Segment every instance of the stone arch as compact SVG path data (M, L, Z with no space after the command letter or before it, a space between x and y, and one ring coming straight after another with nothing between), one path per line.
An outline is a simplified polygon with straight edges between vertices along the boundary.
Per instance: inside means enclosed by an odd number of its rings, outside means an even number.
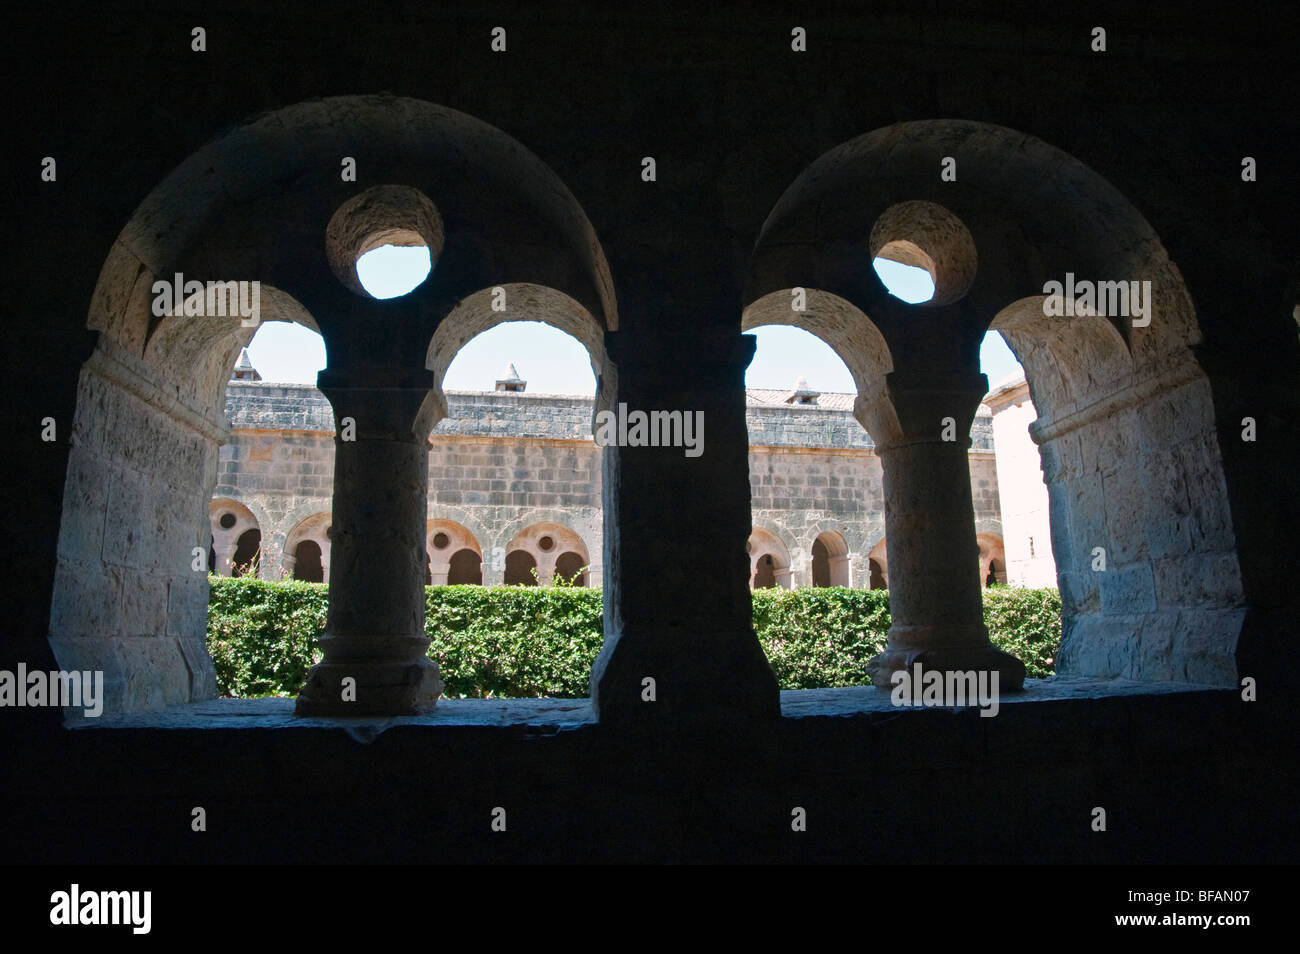
M282 565L286 575L295 579L307 579L308 577L299 573L297 563L298 549L301 544L307 541L314 543L317 549L321 576L320 580L308 580L312 582L329 582L331 547L329 531L331 526L332 514L328 511L317 511L295 522L286 535L282 559Z
M916 313L887 307L877 316L872 303L888 303L889 295L871 267L873 227L887 211L903 203L930 202L950 211L968 229L979 255L978 267L966 298L977 310L991 317L1007 302L1042 293L1044 282L1067 275L1151 280L1162 314L1143 329L1117 326L1141 362L1200 340L1181 277L1149 224L1121 193L1077 159L1029 135L993 124L959 120L924 120L896 124L858 137L832 149L811 164L784 193L762 227L751 271L746 302L798 285L811 286L864 305L891 341L895 315ZM956 182L943 182L932 172L935 155L952 155L962 171Z
M1130 200L1079 160L1031 136L995 125L961 120L929 120L896 124L850 140L812 162L784 193L761 228L743 297L748 307L767 300L788 307L788 288L813 287L847 302L870 320L893 353L921 363L887 372L889 384L874 404L859 386L859 417L880 446L893 442L898 415L893 389L964 393L975 389L978 344L989 327L1002 332L1024 367L1040 419L1030 428L1042 456L1063 607L1063 639L1057 667L1061 674L1235 684L1237 647L1246 609L1209 383L1190 350L1202 340L1191 297L1159 237ZM869 264L882 239L909 239L907 227L937 244L917 246L939 261L955 237L934 226L944 216L958 223L974 251L962 265L965 284L936 309L893 300ZM1135 283L1146 302L1145 313L1057 316L1048 289L1074 281ZM954 183L934 175L934 156L953 156L961 172ZM938 207L939 219L898 218L898 209ZM1108 554L1107 572L1092 572L1091 555L1098 546ZM906 566L924 573L925 561L911 553ZM917 337L942 325L948 336ZM1207 584L1205 566L1221 569ZM928 413L921 398L913 399L923 418Z
M597 383L597 392L593 413L610 406L616 382L614 367L606 356L604 342L605 327L596 317L573 298L553 288L529 283L506 283L480 289L466 296L439 324L429 342L426 357L426 367L433 372L435 392L445 414L446 401L442 391L442 382L455 356L470 340L500 324L517 321L535 321L547 324L575 338L588 352ZM505 310L497 310L495 302L504 299Z
M869 588L888 589L888 563L886 541L883 536L872 548L868 554L868 571L869 577L868 584Z
M979 576L982 586L990 586L991 580L1001 584L1007 584L1006 559L1002 536L991 533L980 533L976 535L979 548Z
M518 549L506 553L504 583L508 585L514 585L535 586L540 584L540 574L535 578L532 573L537 567L537 562L532 553L526 550Z
M260 547L263 524L247 505L232 498L216 498L209 503L209 516L211 535L209 566L217 574L223 576L233 576L235 555L240 546L240 540L251 530L258 530Z
M482 570L482 555L473 549L463 548L452 555L449 561L447 581L448 585L482 585L483 581Z
M472 571L478 573L478 582L482 583L481 564L483 558L481 546L469 529L457 522L442 518L432 518L427 521L425 539L429 565L429 576L431 585L445 585L451 582L452 560L464 552L478 558ZM467 557L461 557L457 566L458 575L470 573L471 569L466 563Z
M769 293L749 304L742 313L742 331L773 324L792 325L813 334L832 348L850 371L856 386L855 414L875 441L883 441L897 426L890 420L885 390L886 375L893 369L893 360L886 340L868 316L847 300L817 288L804 288L805 308L797 311L792 306L794 299L793 289L787 288Z
M790 549L780 532L762 527L753 527L747 545L750 562L750 575L751 587L775 586L790 590L793 586Z
M845 587L850 586L850 551L844 538L837 530L824 530L818 534L810 548L812 559L812 585L817 586L834 586Z
M566 580L572 580L575 586L587 586L586 562L580 555L572 551L566 551L556 558L554 571L556 576L561 576Z
M294 566L292 579L321 583L326 582L325 562L322 547L314 540L310 538L304 538L297 543L293 554Z
M133 711L216 696L215 675L205 647L206 575L190 569L209 541L207 506L215 483L217 449L229 436L221 413L225 384L239 349L256 330L232 318L155 314L155 285L181 273L186 281L250 283L259 283L261 320L296 320L322 333L332 365L364 347L350 329L382 307L428 329L466 300L476 310L484 288L546 289L533 295L538 308L582 314L584 340L593 346L619 327L613 283L601 244L575 197L545 164L510 136L470 116L427 102L389 95L336 97L288 106L236 126L185 159L143 199L108 251L88 308L87 327L100 334L78 382L50 626L50 642L63 669L98 669L109 656L121 661L122 673L109 696L113 707ZM432 279L394 305L361 299L337 278L326 252L326 227L337 209L357 194L356 186L318 173L322 156L354 155L364 144L371 181L421 191L435 206L447 230ZM112 603L123 572L141 597L109 624L89 608ZM131 517L117 521L107 547L88 544L112 507ZM418 389L428 381L417 374L391 383ZM140 553L138 525L149 527L149 552ZM348 367L371 368L363 354ZM435 388L424 404L436 407ZM422 404L417 425L429 417Z
M588 568L584 575L588 586L596 587L602 584L601 551L598 546L594 552L584 544L589 535L599 538L602 530L602 519L599 513L583 511L578 512L547 508L538 508L525 511L499 525L491 536L493 554L503 560L514 540L534 524L553 524L568 529L584 542L583 548L575 551L584 557L584 563ZM575 522L581 526L583 530L573 529Z
M1072 317L1049 317L1043 313L1049 296L1037 295L1014 302L996 313L989 330L999 332L1024 368L1034 406L1042 420L1063 418L1088 406L1131 378L1134 366L1124 338L1110 321L1095 314Z
M561 523L549 521L536 521L516 532L505 546L508 565L511 553L526 552L537 569L539 582L543 585L548 585L552 582L559 557L567 553L575 554L582 562L579 566L587 566L590 562L589 551L585 543L577 533Z

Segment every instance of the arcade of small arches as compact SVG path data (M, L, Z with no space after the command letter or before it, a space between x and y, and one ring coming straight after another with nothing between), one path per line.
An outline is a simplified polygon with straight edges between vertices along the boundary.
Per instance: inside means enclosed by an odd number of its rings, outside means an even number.
M888 590L889 586L885 540L881 539L871 549L866 562L866 581L859 582L852 579L850 552L844 536L836 530L821 531L803 551L795 551L795 558L779 533L767 528L753 528L746 548L751 564L750 581L752 588L843 587L859 586L863 588ZM985 587L1007 583L1006 559L1001 536L991 533L979 533L979 577Z
M587 547L577 532L554 522L538 521L517 532L504 547L496 547L501 559L485 563L483 549L473 532L454 520L429 518L426 527L425 585L483 585L486 579L508 585L537 586L557 582L577 586L595 585ZM316 512L300 520L285 535L278 566L262 564L262 528L249 508L235 499L221 498L212 500L210 509L213 544L209 552L209 571L222 576L252 575L270 579L289 579L318 583L330 580L330 513Z
M112 705L129 712L213 697L216 683L204 645L207 575L191 573L191 551L210 542L215 569L246 560L258 522L234 506L212 511L219 448L231 438L221 413L229 370L253 332L222 316L150 316L149 291L157 275L250 276L262 280L262 320L300 321L326 338L330 362L317 382L337 418L355 422L355 439L334 439L331 511L295 531L291 570L330 566L331 592L323 655L297 700L300 715L428 712L443 688L423 636L424 582L492 565L480 540L429 516L429 435L449 407L441 383L451 359L469 338L513 316L549 322L586 345L599 383L596 406L690 407L708 420L706 454L689 458L677 448L604 447L602 581L606 640L591 677L593 707L600 721L694 718L711 713L779 718L778 685L754 634L746 586L842 580L852 550L825 530L794 552L807 569L793 566L750 512L743 379L757 325L793 323L821 337L842 357L856 384L853 413L872 440L882 477L885 533L869 549L868 576L890 587L890 646L868 666L877 687L922 656L930 669L999 671L1004 692L1021 687L1024 665L988 642L979 587L1005 570L995 540L977 540L967 441L941 437L941 420L966 435L989 383L978 370L977 343L990 327L1001 332L1024 367L1038 417L1030 429L1041 456L1063 605L1062 675L1234 686L1246 605L1210 386L1192 351L1201 336L1191 297L1154 230L1126 198L1090 168L1034 137L986 123L940 120L902 123L849 140L808 165L775 201L738 276L672 292L648 262L614 269L577 198L542 161L498 129L432 103L388 97L342 97L269 113L212 143L157 186L108 252L87 320L99 336L79 380L50 623L50 643L63 669L115 668ZM1096 315L1046 319L1044 282L1073 272L1152 282L1154 309L1146 326ZM556 526L529 523L502 544L503 575L540 581L590 565L591 552ZM435 264L429 278L397 303L375 301L357 283L356 259L382 241L426 245ZM890 296L869 265L876 255L910 257L933 272L934 298L913 306ZM312 165L365 137L373 186L328 181ZM958 183L920 173L951 153L963 170ZM653 671L661 703L642 704L642 678ZM342 679L354 679L359 703L340 703ZM743 305L724 315L727 287L742 292ZM1110 555L1105 573L1088 564L1096 547ZM621 321L615 287L637 308Z

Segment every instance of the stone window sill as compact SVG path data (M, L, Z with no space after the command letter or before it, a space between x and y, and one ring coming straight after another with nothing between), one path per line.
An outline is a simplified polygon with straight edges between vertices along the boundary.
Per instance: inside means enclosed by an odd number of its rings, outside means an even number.
M78 721L68 726L76 730L218 730L341 729L359 741L368 742L390 728L409 726L448 727L525 727L546 735L598 724L589 699L441 699L433 713L404 717L310 718L294 716L294 699L269 698L256 700L221 699L170 707L163 710ZM1235 690L1180 683L1156 683L1122 680L1052 678L1026 680L1024 692L1003 694L999 701L1001 707L1017 707L1047 702L1084 702L1125 697L1167 695L1195 692L1231 692ZM893 707L889 693L868 686L813 690L790 690L780 692L783 719L901 716L927 711L920 707ZM956 714L963 710L949 706L945 711Z

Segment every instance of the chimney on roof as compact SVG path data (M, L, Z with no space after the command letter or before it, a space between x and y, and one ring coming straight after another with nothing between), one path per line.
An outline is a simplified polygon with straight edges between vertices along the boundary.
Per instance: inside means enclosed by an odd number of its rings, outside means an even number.
M796 382L793 389L785 399L785 403L789 404L810 405L816 405L821 392L811 389L806 379L801 376Z
M523 392L526 388L526 381L522 379L513 363L509 363L495 382L495 391L500 392Z
M258 381L262 380L261 376L252 364L247 348L241 348L239 357L231 375L231 380L245 380Z

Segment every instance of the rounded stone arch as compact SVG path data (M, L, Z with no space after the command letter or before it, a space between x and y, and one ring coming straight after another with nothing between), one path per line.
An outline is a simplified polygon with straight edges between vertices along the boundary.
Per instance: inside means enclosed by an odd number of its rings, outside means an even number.
M507 552L513 540L532 524L549 523L570 529L584 544L582 552L589 568L586 575L591 586L601 586L601 552L602 515L597 512L584 510L575 512L548 508L526 510L500 525L491 536L493 550L499 549L502 556ZM594 552L585 542L589 537L595 542ZM584 525L582 530L573 528L575 523Z
M529 555L537 569L539 582L543 585L549 585L553 579L557 561L564 553L574 553L581 559L583 566L590 566L590 551L580 535L568 526L559 522L547 520L530 520L527 525L513 533L504 546L508 562L512 553L522 551Z
M885 536L880 539L867 553L867 587L873 589L888 589L888 575L889 571L886 541Z
M979 548L979 574L981 586L992 585L991 581L1002 584L1007 584L1007 567L1003 539L1000 534L988 533L978 533L976 538Z
M837 146L812 162L788 187L761 228L746 281L746 306L773 296L783 305L792 286L814 287L851 303L870 319L898 358L922 351L924 359L893 374L924 391L930 367L961 369L951 386L964 392L986 330L1000 330L1023 363L1040 418L1030 428L1042 457L1063 608L1063 635L1057 670L1062 674L1236 684L1238 643L1247 609L1225 484L1223 456L1209 383L1191 350L1202 338L1191 296L1159 237L1135 205L1092 168L1038 139L1000 126L962 120L923 120L876 130ZM891 297L870 262L901 242L917 246L911 262L932 271L937 301L910 306ZM1060 297L1080 298L1083 281L1099 292L1106 282L1119 307L1071 318L1055 313ZM881 399L872 411L860 385L858 415L879 445L892 442L890 401ZM955 182L934 174L935 156L953 156L959 172ZM949 329L949 336L917 341L926 321ZM1098 546L1107 553L1108 574L1092 572L1091 561ZM1204 586L1206 564L1230 568Z
M793 588L793 570L791 562L791 548L792 538L782 530L756 526L751 529L746 548L750 562L749 576L751 588L773 586L789 589Z
M474 549L484 563L491 559L492 547L500 545L497 539L499 532L483 523L476 511L461 507L445 505L438 503L430 506L426 519L426 530L429 525L437 521L448 521L458 525L476 542Z
M214 498L209 505L209 517L211 533L211 541L209 551L209 567L220 576L233 576L235 555L245 534L252 530L259 532L259 553L265 524L246 503L231 498Z
M209 542L207 505L214 486L219 445L229 436L221 411L225 385L239 348L255 330L228 316L174 320L154 306L158 281L241 282L260 290L260 320L297 320L321 333L333 364L339 345L349 346L349 324L387 307L426 327L480 290L515 282L552 290L580 307L603 332L618 330L614 285L603 249L577 200L549 167L509 135L473 117L424 101L388 95L335 97L288 106L236 126L184 159L144 197L109 249L87 309L87 327L100 333L79 378L65 493L49 638L64 669L94 669L114 639L156 635L148 659L130 663L113 711L132 711L216 696L215 674L205 643L206 582L188 576L194 550ZM417 191L427 197L446 233L432 277L395 305L360 299L356 289L339 280L327 250L327 228L340 208L358 196L357 185L319 174L321 157L366 155L366 177L380 189ZM103 527L110 496L157 504L156 564L164 568L137 602L110 624L88 610L116 601L113 549L89 547L95 526ZM98 496L80 488L116 487Z
M922 120L891 125L849 140L813 161L783 194L761 229L745 298L750 303L775 290L810 284L864 306L879 323L903 312L891 306L876 316L874 302L887 303L890 296L869 263L888 241L912 232L933 244L927 249L942 271L963 272L967 286L964 296L978 312L992 317L1005 303L1042 293L1045 281L1065 279L1067 273L1103 280L1150 280L1158 309L1149 325L1139 328L1115 322L1141 363L1200 340L1182 278L1154 231L1130 201L1101 176L1070 155L1030 135L992 124L964 120ZM960 261L965 246L953 240L953 224L925 215L936 208L968 231L978 263ZM935 156L953 156L960 171L955 181L942 181L934 172ZM894 327L882 326L886 339L893 340Z
M319 549L319 556L322 579L314 582L329 582L330 562L330 542L329 531L333 515L327 510L318 510L294 522L285 537L282 560L285 575L294 578L299 578L297 562L297 547L305 541L313 541Z
M802 548L808 551L819 535L829 532L836 534L842 541L846 549L845 555L851 559L867 550L867 539L868 525L855 522L845 523L833 517L824 517L807 526L802 538Z
M1046 315L1050 303L1054 311L1060 300L1039 294L1011 303L996 314L988 330L999 332L1024 369L1032 400L1041 420L1062 418L1084 408L1130 380L1135 370L1125 339L1110 321L1094 313L1070 317Z
M594 229L571 192L545 163L509 135L473 117L427 101L385 94L335 97L296 104L262 115L234 128L183 160L142 202L114 245L97 287L90 325L123 345L142 350L151 328L144 300L155 275L170 278L177 269L195 278L256 278L283 288L305 302L306 279L330 279L316 287L333 292L338 286L324 255L324 227L339 206L357 195L357 187L336 177L312 176L321 156L355 155L364 145L369 181L415 187L430 197L447 229L440 259L450 262L448 291L460 299L476 289L524 279L555 288L582 303L610 331L618 328L613 279Z
M142 357L144 361L198 407L208 409L218 416L223 413L227 381L241 350L249 344L263 323L272 322L296 323L319 334L321 328L304 306L290 295L260 280L257 297L259 312L258 322L246 325L241 319L227 316L170 314L158 318L148 337Z
M433 372L435 393L441 410L445 414L446 400L441 387L447 371L458 352L472 339L496 326L507 322L532 321L547 324L573 337L587 350L597 383L593 414L611 406L616 384L616 371L605 353L604 336L606 329L603 323L578 301L556 289L537 284L516 282L483 288L469 294L441 321L430 339L426 355L426 367Z
M803 288L803 309L795 310L795 289L787 288L768 293L748 304L742 314L742 332L769 324L790 325L811 333L827 344L845 364L854 380L857 391L854 413L875 441L882 442L898 428L888 410L889 404L885 391L885 377L893 368L893 359L884 336L867 315L850 302L836 295L817 288Z
M851 554L847 541L837 529L826 529L817 534L808 549L811 555L812 569L812 586L832 586L847 587L851 585L850 561Z
M428 577L430 585L444 585L450 582L453 559L465 552L473 554L481 565L483 558L482 548L474 534L462 524L446 518L429 518L426 523L425 539L428 564ZM482 582L481 569L479 569L478 583Z

